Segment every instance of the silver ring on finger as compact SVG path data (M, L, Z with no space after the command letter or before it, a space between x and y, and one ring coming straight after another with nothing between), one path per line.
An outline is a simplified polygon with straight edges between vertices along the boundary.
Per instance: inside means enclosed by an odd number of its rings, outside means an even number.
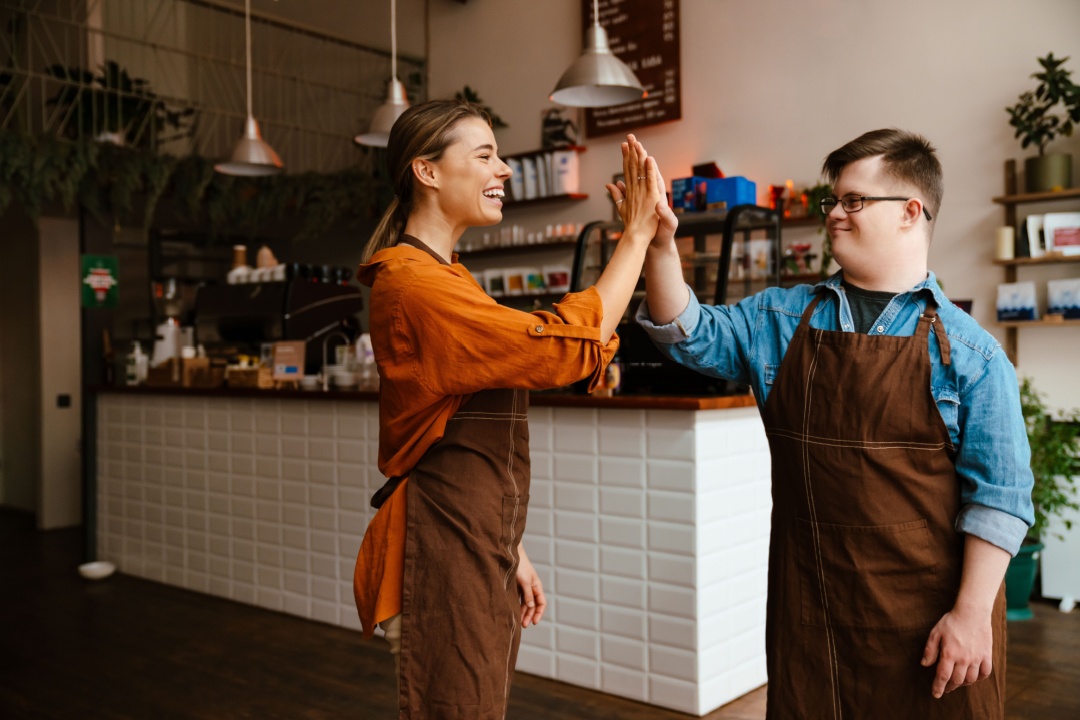
M637 179L642 180L647 179L646 176L637 176Z
M623 203L625 199L619 199L621 200L616 200L615 202L617 205Z

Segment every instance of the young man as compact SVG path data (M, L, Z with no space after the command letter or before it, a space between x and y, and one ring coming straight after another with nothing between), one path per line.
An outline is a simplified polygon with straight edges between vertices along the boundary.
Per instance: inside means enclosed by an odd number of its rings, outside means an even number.
M869 132L828 155L823 168L836 194L821 202L840 272L814 287L771 288L727 307L701 306L684 283L673 235L677 219L666 212L645 264L647 296L636 317L665 354L691 369L751 385L771 444L773 502L767 611L768 718L1003 718L1005 642L1003 575L1033 521L1029 455L1015 372L997 341L944 297L927 265L928 251L943 192L941 168L934 149L922 137L895 129Z

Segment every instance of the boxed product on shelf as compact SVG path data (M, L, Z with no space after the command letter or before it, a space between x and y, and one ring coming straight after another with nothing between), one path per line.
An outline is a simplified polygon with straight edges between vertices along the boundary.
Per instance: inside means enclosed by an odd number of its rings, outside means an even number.
M1069 278L1071 279L1050 280L1047 284L1048 293L1047 298L1047 314L1060 314L1069 319L1080 319L1080 278Z
M997 304L997 317L998 321L1034 320L1038 318L1035 283L1027 280L1027 282L1003 283L998 285Z
M721 178L706 178L694 176L686 178L679 178L672 181L672 193L673 209L677 211L689 212L732 208L739 204L756 204L756 183L741 176Z
M1047 250L1057 252L1064 255L1080 255L1080 213L1067 213L1047 213L1042 216L1044 237Z
M580 185L578 153L574 150L554 150L548 154L551 158L551 191L553 195L573 194L580 192Z
M505 296L505 274L502 268L487 269L483 273L483 285L488 295L494 298Z
M523 170L521 159L511 158L505 161L511 169L511 175L509 185L509 194L512 200L525 200L525 194Z
M545 283L544 276L540 269L536 267L532 267L523 269L525 281L525 292L528 294L538 294L545 292Z
M565 292L569 292L570 286L570 267L566 265L547 265L542 268L546 286L549 292L556 293Z

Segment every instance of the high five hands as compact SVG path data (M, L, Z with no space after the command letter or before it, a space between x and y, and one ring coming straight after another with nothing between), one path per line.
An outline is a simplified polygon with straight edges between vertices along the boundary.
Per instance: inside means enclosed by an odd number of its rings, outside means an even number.
M627 141L621 144L624 180L606 185L627 233L639 229L653 237L653 246L659 246L672 241L678 224L677 218L667 203L665 183L654 157L648 155L645 149L633 134L628 134Z

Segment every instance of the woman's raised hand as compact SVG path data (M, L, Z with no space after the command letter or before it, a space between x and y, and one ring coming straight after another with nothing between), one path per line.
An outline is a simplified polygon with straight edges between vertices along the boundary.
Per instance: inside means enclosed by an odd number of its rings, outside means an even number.
M640 142L631 133L621 147L623 157L624 181L606 185L623 221L626 235L650 240L656 235L661 204L666 208L666 196L664 182L654 158L649 156Z

